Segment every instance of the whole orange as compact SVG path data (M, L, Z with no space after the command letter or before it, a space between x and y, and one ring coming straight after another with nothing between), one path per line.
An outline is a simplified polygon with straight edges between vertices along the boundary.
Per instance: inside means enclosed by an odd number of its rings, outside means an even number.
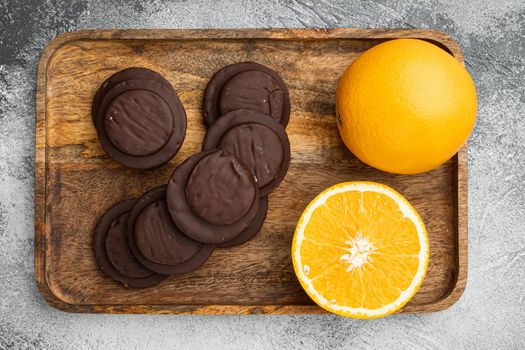
M347 68L339 82L336 93L336 112L339 131L346 146L364 163L384 171L403 174L410 174L428 171L441 165L453 156L465 142L473 128L476 117L476 93L474 84L469 74L462 64L444 50L426 41L414 39L398 39L381 43L364 52Z

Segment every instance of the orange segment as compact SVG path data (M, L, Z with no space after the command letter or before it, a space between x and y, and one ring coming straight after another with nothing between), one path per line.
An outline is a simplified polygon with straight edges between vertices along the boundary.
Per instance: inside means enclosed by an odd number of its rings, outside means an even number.
M385 316L398 310L416 293L423 280L427 268L429 251L427 233L423 223L416 211L403 196L387 186L369 182L350 182L332 186L316 197L308 206L301 217L297 226L292 247L292 257L297 277L305 290L316 303L327 310L347 317L368 318Z

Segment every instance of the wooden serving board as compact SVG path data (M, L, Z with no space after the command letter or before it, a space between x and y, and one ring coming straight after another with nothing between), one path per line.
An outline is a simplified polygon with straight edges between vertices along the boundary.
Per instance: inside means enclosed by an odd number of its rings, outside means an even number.
M70 312L228 314L275 313L323 313L303 291L294 275L290 255L291 242L296 222L309 201L326 187L344 181L367 180L385 183L404 194L420 213L428 230L430 242L430 261L427 275L420 290L401 312L425 312L441 310L453 304L465 289L467 270L467 161L465 148L439 169L419 175L393 175L370 168L359 161L344 147L339 136L334 115L334 95L338 79L349 64L363 51L385 40L397 38L419 38L428 40L446 50L462 61L462 54L457 44L444 33L424 30L336 29L326 30L305 29L247 30L102 30L68 33L53 40L43 51L38 69L36 111L35 273L40 291L48 302L55 307ZM254 61L268 66L280 73L290 89L292 113L287 129L292 147L292 159L289 171L281 186L269 196L269 214L262 230L250 243L230 249L217 249L207 263L193 273L168 279L159 286L147 289L127 289L103 275L97 266L92 249L92 233L98 218L113 204L126 198L137 197L147 190L165 183L175 166L190 155L199 151L205 130L201 114L201 102L205 86L214 72L225 65L243 61ZM177 90L188 116L188 129L183 147L170 163L154 171L139 171L126 168L109 159L99 144L90 113L92 98L99 85L111 74L131 66L147 67L164 75Z

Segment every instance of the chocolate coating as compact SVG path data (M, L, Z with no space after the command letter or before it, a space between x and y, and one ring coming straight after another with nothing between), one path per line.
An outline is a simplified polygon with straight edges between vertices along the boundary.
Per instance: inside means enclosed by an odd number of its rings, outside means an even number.
M115 73L104 81L99 88L95 94L92 105L92 116L94 120L96 116L102 99L108 91L118 84L127 80L135 79L154 80L159 82L172 90L173 88L170 83L163 76L156 72L146 68L132 67L120 71Z
M278 73L267 67L253 62L244 62L226 66L215 73L210 80L206 88L203 100L203 114L205 123L209 127L226 112L239 108L245 108L254 109L270 115L284 126L288 123L290 115L290 102L289 93L286 85Z
M104 123L104 129L108 138L113 145L121 151L130 155L139 156L146 156L159 150L167 141L174 127L170 107L159 96L149 91L143 90L131 90L123 93L115 98L108 106L105 114Z
M136 288L144 288L156 285L164 280L167 276L155 273L147 269L139 263L131 253L128 247L126 236L127 226L126 222L130 211L136 202L135 198L118 203L109 209L99 220L95 229L93 241L93 246L96 260L102 271L108 276L122 283L127 287Z
M251 109L259 111L270 116L279 122L283 114L284 98L284 93L280 88L279 84L269 75L260 71L254 70L252 71L244 71L234 76L226 82L222 89L219 104L219 110L222 115L237 109Z
M176 265L188 260L195 255L202 245L181 234L169 215L165 201L160 199L143 208L136 218L134 231L135 235L135 242L142 256L155 263L169 265Z
M180 232L171 219L166 207L166 186L162 186L146 192L137 202L129 215L127 235L131 251L139 262L151 270L160 273L170 275L177 275L191 272L203 264L210 257L214 246L194 241Z
M216 245L216 247L221 248L227 248L237 246L245 243L252 239L261 229L266 218L268 210L268 198L265 196L259 198L259 208L254 220L243 232L233 239L229 241Z
M255 174L259 188L259 196L265 196L278 186L286 174L288 169L291 157L288 137L282 125L268 116L253 110L244 109L230 112L218 119L208 130L204 139L202 149L206 150L218 148L233 154L237 157Z
M254 173L258 181L259 186L263 186L269 183L276 175L283 161L283 151L281 143L277 135L270 129L260 124L250 123L246 123L232 128L224 134L219 143L219 148L233 153L243 161Z
M152 275L152 272L141 265L131 253L126 235L127 227L127 221L130 213L128 212L122 214L111 223L106 236L105 242L107 257L118 272L126 276L137 278L144 278Z
M234 156L230 154L215 152L204 157L194 167L189 177L186 188L186 194L188 202L194 213L209 223L217 225L227 225L236 222L246 214L253 204L257 197L257 190L254 184L253 174Z
M208 243L222 243L231 240L244 231L253 221L257 213L259 204L259 200L254 200L248 211L238 220L231 224L217 225L210 223L195 213L190 205L186 192L189 179L191 174L198 163L207 156L215 153L219 156L229 157L226 153L220 150L208 150L192 156L187 159L175 169L170 178L167 191L167 199L168 209L172 218L181 231L190 237L198 241ZM253 181L252 185L255 190L255 198L258 198L258 191L253 174L248 177ZM222 203L231 203L233 199L225 199ZM226 179L218 183L229 183ZM208 196L208 192L202 194Z
M157 167L169 161L178 151L184 140L186 128L186 116L183 106L173 90L154 80L127 80L116 85L106 94L102 100L95 120L95 124L101 145L111 158L128 167L140 169L148 169ZM118 130L123 128L114 127L106 130L106 126L111 125L111 114L105 113L118 110L118 105L113 109L111 109L114 101L130 100L126 97L119 97L122 95L132 97L142 95L142 102L147 101L154 104L142 105L143 109L151 111L156 110L164 114L156 118L156 123L148 122L149 128L144 129L139 126L147 123L142 121L140 125L131 127L133 120L139 120L144 117L133 113L133 118L124 118L125 124L129 131L119 136ZM116 139L121 148L128 150L132 149L133 153L142 154L147 153L156 148L158 149L149 155L140 155L130 154L120 149L113 144ZM159 107L156 102L159 97L169 108L170 114L166 114L167 110ZM161 121L171 119L173 122L162 125ZM167 132L170 136L164 141ZM151 94L159 96L152 99ZM151 134L151 132L160 132L160 134ZM132 141L126 139L132 135ZM160 143L164 144L159 148L158 147ZM159 131L164 127L165 131ZM108 131L112 138L108 137ZM132 99L133 104L137 102ZM151 98L145 99L148 95Z

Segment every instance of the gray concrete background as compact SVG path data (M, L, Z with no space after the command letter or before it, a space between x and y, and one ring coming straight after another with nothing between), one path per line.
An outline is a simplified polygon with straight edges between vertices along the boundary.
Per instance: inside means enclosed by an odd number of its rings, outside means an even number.
M318 0L270 1L132 1L76 0L18 1L0 0L0 349L74 349L125 348L129 349L182 348L194 349L213 348L257 349L270 348L290 349L395 348L484 348L525 349L525 111L525 3L521 0L435 1L363 1L359 2ZM213 27L400 27L433 28L450 34L459 42L465 53L466 65L475 80L479 97L478 122L470 139L469 160L469 282L463 298L447 311L421 315L398 315L379 320L365 321L345 319L335 316L252 316L248 317L198 316L95 315L67 314L48 307L35 287L33 264L34 108L36 67L40 51L46 43L58 34L71 30L99 28L208 28Z

